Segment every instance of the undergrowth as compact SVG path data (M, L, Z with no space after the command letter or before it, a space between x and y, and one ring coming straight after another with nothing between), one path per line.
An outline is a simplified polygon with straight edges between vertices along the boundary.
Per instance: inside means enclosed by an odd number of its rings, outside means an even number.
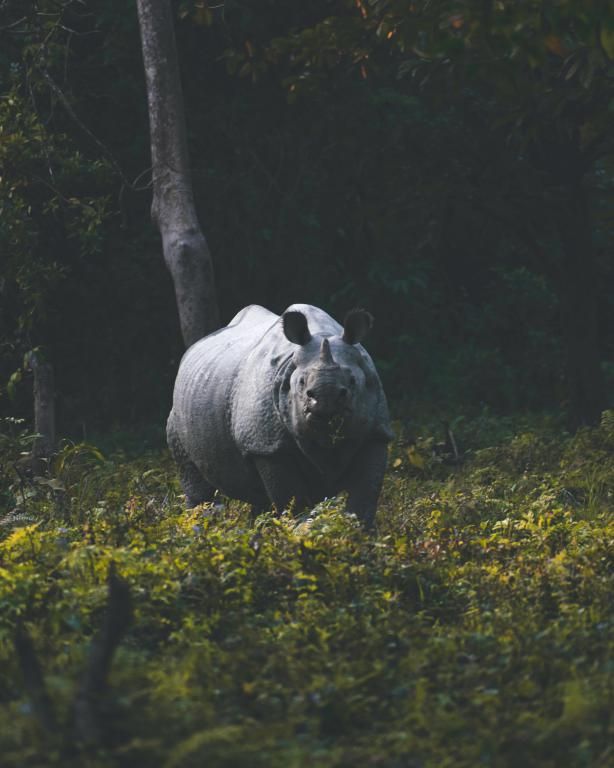
M154 452L132 460L118 452L106 457L91 445L65 446L47 474L32 478L19 465L23 438L6 430L0 462L0 765L9 768L43 766L318 767L607 766L614 760L612 713L614 709L612 587L614 527L614 413L608 412L600 427L570 436L551 424L469 423L457 426L462 460L453 464L426 433L409 445L399 438L391 448L390 467L380 505L377 534L367 534L343 512L343 499L325 501L303 519L265 514L252 524L245 506L225 500L186 511L168 454ZM70 715L89 647L105 610L107 569L111 560L131 588L135 618L116 654L102 708L106 738L98 748L76 744ZM24 684L13 641L19 624L30 634L59 725L50 733L41 728Z

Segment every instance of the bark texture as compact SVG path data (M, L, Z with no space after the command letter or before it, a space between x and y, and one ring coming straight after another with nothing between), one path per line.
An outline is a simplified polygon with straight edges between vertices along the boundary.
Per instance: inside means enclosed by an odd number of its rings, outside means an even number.
M219 326L219 318L212 261L206 240L197 218L190 174L183 100L170 0L137 0L149 111L153 183L152 219L161 233L165 261L173 279L183 339L187 347Z

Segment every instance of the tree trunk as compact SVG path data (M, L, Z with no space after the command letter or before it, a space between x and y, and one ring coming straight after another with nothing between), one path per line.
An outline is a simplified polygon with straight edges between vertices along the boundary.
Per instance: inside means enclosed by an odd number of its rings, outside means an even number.
M152 218L161 233L165 261L173 279L183 339L187 347L219 326L219 319L212 263L207 243L197 218L190 175L183 101L170 0L137 0L146 81L148 96L153 184Z
M55 395L54 378L52 365L44 360L38 352L33 351L28 354L27 363L33 374L34 424L35 431L38 435L33 445L32 454L33 460L47 459L54 453L56 442L55 415Z
M558 227L561 239L561 257L558 284L563 340L565 345L568 410L569 425L572 429L598 423L604 404L604 390L600 356L598 310L597 298L599 291L588 204L585 189L579 179L568 186L558 208Z

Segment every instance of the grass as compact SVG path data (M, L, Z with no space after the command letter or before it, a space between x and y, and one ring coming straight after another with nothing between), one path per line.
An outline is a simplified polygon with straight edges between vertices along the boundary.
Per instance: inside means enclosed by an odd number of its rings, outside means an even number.
M104 456L92 446L65 447L47 479L17 480L11 456L21 447L18 436L3 445L3 524L0 528L0 758L1 766L229 766L430 768L444 766L610 766L614 758L612 713L614 704L612 591L614 526L614 414L607 412L601 427L569 436L550 421L483 418L455 425L464 461L453 466L426 429L410 446L398 439L391 448L390 467L380 505L377 535L367 535L343 512L343 499L326 500L304 519L265 514L252 526L246 507L234 501L185 511L168 454L155 451L132 460L120 453ZM111 560L131 588L135 618L114 658L108 687L101 701L104 736L96 747L76 742L71 712L93 638L103 619L107 597L106 576ZM18 624L25 626L34 644L58 724L50 733L41 727L17 662L14 639Z

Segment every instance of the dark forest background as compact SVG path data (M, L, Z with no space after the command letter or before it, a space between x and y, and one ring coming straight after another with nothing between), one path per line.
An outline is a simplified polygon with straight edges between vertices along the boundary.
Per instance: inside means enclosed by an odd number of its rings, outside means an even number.
M390 399L406 414L427 407L451 414L487 407L500 412L527 410L565 411L571 426L594 422L611 401L614 388L614 163L614 9L611 2L387 2L372 0L229 0L225 4L190 1L174 3L196 200L213 257L223 324L249 302L280 311L297 300L320 305L339 319L354 305L369 308L377 321L369 343ZM148 116L136 8L130 0L1 0L0 19L0 411L29 416L32 390L22 364L25 353L38 347L55 369L60 434L163 423L168 411L173 379L183 350L172 286L148 212L151 202Z

